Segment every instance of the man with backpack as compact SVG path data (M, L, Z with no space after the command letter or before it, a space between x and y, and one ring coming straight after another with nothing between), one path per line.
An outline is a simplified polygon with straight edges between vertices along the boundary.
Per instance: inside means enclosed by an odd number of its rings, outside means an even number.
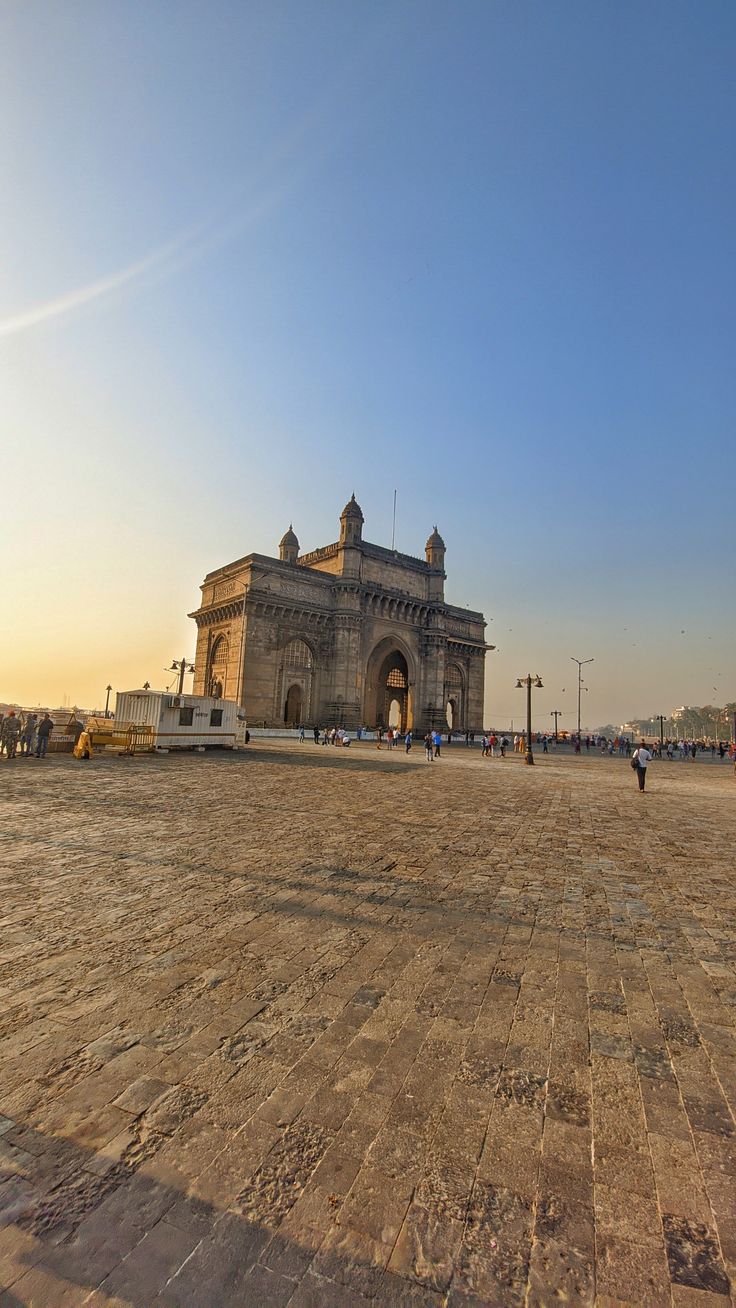
M645 789L646 773L647 766L653 757L642 739L639 746L634 752L631 759L631 766L636 770L639 788L642 793Z

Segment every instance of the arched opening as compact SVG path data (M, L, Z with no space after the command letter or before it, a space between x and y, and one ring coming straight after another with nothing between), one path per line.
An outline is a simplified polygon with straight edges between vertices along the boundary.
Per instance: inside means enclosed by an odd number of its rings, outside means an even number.
M284 721L287 726L296 726L300 724L302 713L302 688L295 684L290 686L286 696L284 716Z
M282 649L276 684L276 706L283 705L283 721L289 725L299 725L308 720L311 710L314 664L313 652L306 640L296 637L286 642ZM277 706L275 714L278 720L281 711Z
M402 716L401 705L400 701L395 696L390 701L388 713L388 726L394 728L400 728Z
M457 732L466 730L465 713L465 682L463 672L457 664L451 664L446 668L445 681L445 716L449 730Z
M206 693L220 699L224 693L226 678L228 654L228 644L226 636L221 635L214 640L210 651L208 675L206 685Z

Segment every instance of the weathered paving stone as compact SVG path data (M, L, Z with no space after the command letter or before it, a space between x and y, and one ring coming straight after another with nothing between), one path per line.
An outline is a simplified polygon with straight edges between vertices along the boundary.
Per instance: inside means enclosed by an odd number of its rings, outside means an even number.
M684 1099L684 1107L693 1130L705 1131L724 1136L733 1136L736 1132L733 1117L724 1100L713 1100L709 1101L694 1099L686 1095Z
M579 1251L566 1240L560 1241L548 1237L535 1240L531 1254L527 1308L549 1308L550 1304L562 1303L572 1308L586 1308L594 1303L594 1260L591 1254Z
M607 992L592 992L589 996L589 1000L590 1008L594 1011L600 1011L618 1014L624 1014L626 1011L626 1003L623 995L616 992L611 993Z
M547 1081L546 1077L536 1075L523 1069L505 1068L500 1073L495 1093L498 1100L502 1103L514 1103L528 1107L535 1107L540 1106L544 1103Z
M237 1196L236 1202L240 1212L251 1221L272 1228L276 1226L298 1199L312 1173L318 1165L333 1137L315 1124L297 1123L288 1129L255 1176L251 1184Z
M663 1221L667 1258L671 1280L679 1284L719 1294L729 1294L729 1281L724 1269L719 1249L713 1232L703 1225L692 1223L686 1219L664 1214Z
M675 1082L675 1076L670 1056L664 1049L652 1049L636 1046L634 1050L634 1060L640 1075L654 1079Z
M677 1016L663 1016L661 1020L662 1031L669 1045L675 1048L694 1048L700 1045L700 1038L697 1031L689 1020Z
M476 1054L464 1057L460 1064L457 1073L457 1080L461 1083L470 1086L486 1086L493 1087L497 1086L501 1072L501 1068L489 1059Z
M622 1304L689 1308L729 1302L734 1261L736 986L733 775L715 765L654 766L644 810L624 759L544 757L530 771L517 759L481 760L478 750L446 749L437 765L356 745L344 753L273 742L234 756L74 760L55 755L41 771L0 762L0 1303L38 1308L131 1303L151 1308L500 1308Z
M459 1286L479 1295L486 1295L490 1303L522 1304L525 1299L531 1249L532 1210L528 1201L522 1196L506 1188L478 1182L472 1194L456 1274Z
M579 1126L589 1126L591 1117L591 1104L590 1095L576 1087L567 1085L558 1081L549 1081L545 1103L545 1113L548 1118L555 1119Z
M591 1029L590 1038L591 1051L601 1057L628 1061L633 1059L633 1051L630 1039L624 1036L608 1035Z

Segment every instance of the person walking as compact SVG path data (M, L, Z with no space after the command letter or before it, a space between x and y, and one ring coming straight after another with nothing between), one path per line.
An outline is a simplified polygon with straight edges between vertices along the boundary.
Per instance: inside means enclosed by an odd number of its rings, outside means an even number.
M405 751L407 755L410 753L412 746L412 735L411 730L407 729L405 736Z
M647 764L652 760L652 755L646 746L644 740L641 740L639 747L635 750L632 756L632 763L636 770L638 781L639 790L643 792L645 788Z
M433 750L433 735L429 730L424 737L425 755L425 761L432 762L434 757Z
M441 734L439 730L435 730L433 734L434 754L435 758L441 758Z
M54 724L48 713L46 713L38 726L37 730L36 757L41 758L46 756L50 736L53 730Z
M300 744L304 743L305 739L305 729L303 724L300 724L299 729L299 735L298 739Z

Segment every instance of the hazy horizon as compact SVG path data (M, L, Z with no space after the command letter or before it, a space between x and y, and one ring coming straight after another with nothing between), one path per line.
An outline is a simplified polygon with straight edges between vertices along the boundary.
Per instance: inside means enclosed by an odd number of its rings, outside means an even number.
M487 3L297 4L184 3L116 7L31 1L3 14L0 155L6 186L0 220L0 424L5 456L0 700L103 706L106 687L162 686L172 658L193 656L199 587L205 573L251 552L273 555L291 520L304 552L337 539L339 512L353 490L365 511L365 539L390 546L393 491L398 490L396 549L420 556L435 522L447 543L447 601L483 611L488 621L486 722L523 718L516 677L539 672L538 725L560 708L567 729L576 718L576 657L591 658L581 718L589 728L693 704L735 701L733 588L735 166L733 65L736 12L728 3L524 5Z

